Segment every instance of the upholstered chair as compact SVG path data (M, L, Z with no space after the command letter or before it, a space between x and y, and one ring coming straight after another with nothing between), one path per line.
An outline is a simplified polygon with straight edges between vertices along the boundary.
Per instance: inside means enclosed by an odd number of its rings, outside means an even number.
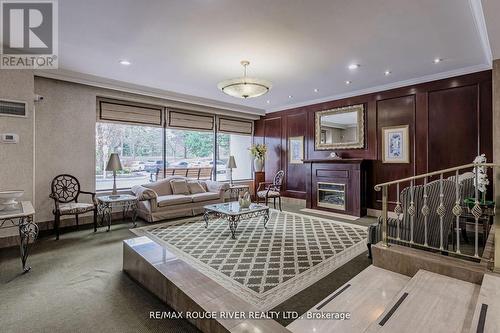
M284 175L284 171L280 169L275 175L272 182L261 182L258 187L256 195L257 203L259 203L261 199L264 200L265 204L268 205L269 198L273 199L274 205L275 210L276 208L276 198L279 202L279 207L280 211L282 210L281 203L281 189L283 181Z
M413 241L417 244L425 244L425 218L421 208L424 206L424 194L427 194L427 205L429 212L427 226L427 242L429 246L436 248L440 248L440 224L439 217L436 212L440 203L440 179L427 183L424 193L424 185L419 185L412 187L407 187L402 190L400 196L403 213L400 217L399 221L395 218L388 218L387 224L388 228L387 232L388 236L396 238L398 235L398 223L400 240L411 241L411 216L408 211L413 196L415 212L413 220ZM443 204L446 210L443 220L443 248L447 250L449 243L449 236L452 229L453 218L452 209L455 203L456 198L455 191L455 183L450 180L442 180ZM379 222L371 225L368 231L368 241L369 257L371 257L371 244L375 244L381 240L381 233L382 223L380 218Z
M56 235L56 240L59 240L59 229L61 216L66 215L75 215L77 228L79 223L78 216L81 214L89 212L93 212L94 226L94 231L97 231L97 202L95 198L95 193L83 191L81 190L79 181L73 176L66 174L57 175L52 181L50 198L54 200L55 207L53 213L55 217L54 222L54 231ZM90 195L92 199L92 203L84 203L78 202L79 196L81 194L85 194Z

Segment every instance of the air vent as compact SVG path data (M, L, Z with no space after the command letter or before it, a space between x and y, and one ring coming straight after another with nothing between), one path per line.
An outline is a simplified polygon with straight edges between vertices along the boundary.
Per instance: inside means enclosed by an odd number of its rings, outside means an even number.
M26 103L24 102L1 100L0 101L0 116L9 116L22 117L26 117Z

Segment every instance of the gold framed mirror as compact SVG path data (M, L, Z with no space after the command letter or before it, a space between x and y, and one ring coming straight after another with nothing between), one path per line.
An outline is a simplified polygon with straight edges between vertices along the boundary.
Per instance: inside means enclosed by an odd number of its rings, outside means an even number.
M321 150L348 149L356 149L364 147L364 104L356 105L315 112L315 150Z

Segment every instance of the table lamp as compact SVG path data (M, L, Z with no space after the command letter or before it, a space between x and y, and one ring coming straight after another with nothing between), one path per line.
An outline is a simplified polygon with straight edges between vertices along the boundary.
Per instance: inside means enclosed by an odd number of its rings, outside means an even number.
M235 160L234 156L230 156L226 166L227 170L228 168L230 172L229 174L230 180L230 185L233 185L232 174L232 170L233 168L237 168L235 161Z
M113 173L113 187L112 194L113 196L117 196L116 182L116 172L123 169L122 168L118 153L111 153L106 167L106 171L112 171Z

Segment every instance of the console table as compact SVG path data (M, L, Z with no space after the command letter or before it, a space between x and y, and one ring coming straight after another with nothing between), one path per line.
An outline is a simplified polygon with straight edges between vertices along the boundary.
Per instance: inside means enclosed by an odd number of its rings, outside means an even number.
M18 207L13 210L4 210L0 211L0 229L17 227L19 229L20 243L20 251L23 273L27 272L32 268L25 265L28 257L29 252L30 240L33 240L37 238L39 230L37 225L33 222L33 218L35 211L31 202L27 201L18 202Z

